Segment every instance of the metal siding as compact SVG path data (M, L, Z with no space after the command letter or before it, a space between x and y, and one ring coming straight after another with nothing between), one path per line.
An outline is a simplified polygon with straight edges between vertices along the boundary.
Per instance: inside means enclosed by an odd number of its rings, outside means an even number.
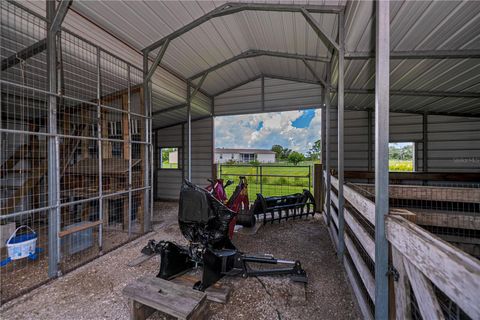
M155 198L166 199L178 199L178 197L182 181L182 170L162 169L157 168L156 172L157 176L157 183L155 191ZM158 153L161 147L182 147L182 125L175 126L156 131L156 145L153 151Z
M428 160L429 171L447 171L480 172L480 118L466 118L430 115L428 118L428 137L429 139ZM451 132L453 127L456 132Z
M206 185L207 183L207 179L211 178L212 174L213 152L213 118L208 118L206 119L192 122L192 182L201 186ZM188 155L187 151L188 145L188 128L185 124L185 172L188 172Z
M261 78L248 83L233 90L215 97L215 103L214 110L216 116L223 115L229 115L249 113L258 113L262 111L261 100Z

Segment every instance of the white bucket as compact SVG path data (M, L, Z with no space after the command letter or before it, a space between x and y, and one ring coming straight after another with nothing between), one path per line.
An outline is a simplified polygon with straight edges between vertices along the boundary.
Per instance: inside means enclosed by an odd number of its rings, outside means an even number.
M25 225L22 225L15 230L7 241L6 246L8 251L8 255L11 260L16 260L24 258L29 256L35 254L36 247L37 235L31 228ZM16 233L23 228L28 228L32 232L24 235L16 236Z

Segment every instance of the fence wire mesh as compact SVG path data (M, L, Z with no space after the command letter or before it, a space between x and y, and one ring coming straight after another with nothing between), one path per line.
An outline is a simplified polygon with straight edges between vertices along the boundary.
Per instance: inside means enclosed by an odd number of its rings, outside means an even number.
M232 165L228 164L218 164L218 176L225 181L231 180L237 183L240 176L246 177L248 184L248 196L251 201L255 200L256 194L260 193L265 197L287 195L297 193L302 193L304 189L311 191L313 190L313 170L312 166L306 165L301 165L295 166L267 164L263 165L236 164ZM227 189L228 196L235 189L231 187L231 191Z
M0 288L1 304L49 280L49 261L53 256L60 272L65 273L131 240L144 232L144 215L148 213L144 195L151 182L145 180L146 162L149 152L147 124L149 117L143 105L143 71L63 28L56 37L58 91L48 93L47 68L47 26L45 19L12 2L2 1L0 5L1 13L1 57L2 63L1 84L0 141L0 236ZM54 176L59 186L58 205L49 201L49 176ZM11 249L15 245L26 244L28 240L35 240L35 244L26 255L16 256ZM51 131L49 103L53 96L55 100L57 121L53 124L57 131ZM49 230L51 211L55 210L56 232ZM58 158L58 167L53 171L48 168L52 158ZM56 153L49 152L49 142L56 142ZM57 252L49 252L49 246L54 241L57 245Z

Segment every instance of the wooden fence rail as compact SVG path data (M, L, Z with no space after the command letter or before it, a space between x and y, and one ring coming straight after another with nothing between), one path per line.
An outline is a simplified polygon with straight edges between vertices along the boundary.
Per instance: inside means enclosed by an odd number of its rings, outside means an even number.
M387 238L391 246L391 263L397 275L397 279L393 282L391 304L396 309L390 314L397 319L406 319L411 318L412 305L410 290L414 293L420 314L425 319L444 319L444 315L437 297L436 291L440 290L464 312L473 319L480 319L480 261L437 237L405 218L409 216L409 211L392 209L386 219L386 228ZM370 259L375 263L375 243L371 235L357 219L359 214L374 226L375 220L375 203L363 196L352 187L345 185L344 190L345 201L357 212L352 214L347 205L344 211L345 224L352 233L345 232L345 245L350 259L344 258L345 269L364 318L371 319L372 315L364 292L367 292L368 298L375 303L375 280L366 263L365 257L359 253L358 244L362 247ZM338 225L338 217L336 211L338 207L338 197L334 191L338 191L338 181L335 177L331 176L332 189L324 192L330 192L330 204L325 203L323 208L330 206L332 224L328 228L333 242L337 247L338 239L337 231ZM424 191L431 195L431 191Z

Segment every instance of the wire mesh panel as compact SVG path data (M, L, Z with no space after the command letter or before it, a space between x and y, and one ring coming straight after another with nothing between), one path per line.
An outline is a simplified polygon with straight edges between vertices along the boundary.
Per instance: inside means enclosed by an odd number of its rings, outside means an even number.
M0 286L2 303L49 279L49 269L67 272L143 233L143 217L148 207L144 198L150 182L145 180L147 169L145 162L149 156L147 124L148 119L143 106L142 71L67 30L63 29L57 34L55 43L57 88L52 92L48 92L47 69L47 26L44 19L11 2L1 1L1 57L2 61L0 129L0 236ZM11 236L21 242L31 240L35 234L36 247L24 257L13 260L4 242ZM48 252L49 244L57 248L54 252ZM50 114L56 115L56 122L48 118ZM59 198L57 203L52 194Z
M22 9L7 1L2 1L0 4L1 17L0 48L2 62L1 71L1 79L10 81L18 84L43 90L47 90L46 53L46 22L42 19Z

